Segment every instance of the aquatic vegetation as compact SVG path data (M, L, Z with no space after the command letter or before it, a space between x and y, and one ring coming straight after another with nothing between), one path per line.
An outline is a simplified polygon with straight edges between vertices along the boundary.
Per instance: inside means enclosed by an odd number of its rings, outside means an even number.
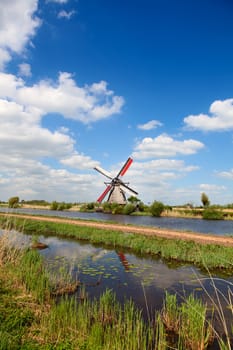
M137 254L148 254L159 257L169 262L169 260L181 263L191 263L197 266L202 267L208 266L209 270L219 269L223 271L233 271L233 248L230 247L206 244L200 244L190 241L144 236L127 232L127 226L125 232L109 230L102 230L97 228L77 226L70 224L47 222L40 222L30 219L25 220L17 218L4 217L0 217L0 224L4 227L14 228L29 234L33 234L54 235L69 238L88 241L93 244L103 244L107 247L122 248L130 249Z
M52 286L51 279L42 258L36 250L25 249L18 252L7 246L0 241L0 252L5 251L0 260L1 267L0 274L1 285L0 290L0 349L59 349L114 350L118 349L137 350L152 350L156 349L163 350L170 347L174 349L187 349L204 350L218 335L213 329L213 321L207 317L207 305L191 294L178 305L176 296L166 293L163 310L152 319L144 319L141 312L130 299L121 304L117 301L114 293L110 290L106 290L99 299L90 300L85 295L85 290L81 291L84 298L66 295L55 300L51 294ZM224 342L223 337L218 337L222 349L231 350L230 338L232 335L229 329L229 342ZM12 287L17 285L17 292L24 292L24 297L18 295L14 298L16 291ZM177 336L172 339L168 333L172 331ZM65 276L67 271L61 270L60 275ZM29 301L26 308L23 299ZM175 318L179 321L177 326ZM228 307L233 307L231 302Z
M195 350L203 350L207 348L209 344L213 341L213 334L212 327L211 323L207 322L206 313L207 315L207 305L204 305L201 300L199 300L192 295L189 295L187 299L181 304L180 309L180 313L179 336L184 348Z

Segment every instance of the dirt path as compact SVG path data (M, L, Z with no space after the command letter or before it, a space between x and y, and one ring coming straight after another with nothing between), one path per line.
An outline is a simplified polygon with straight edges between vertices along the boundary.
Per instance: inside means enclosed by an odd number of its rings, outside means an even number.
M84 220L80 220L61 218L55 218L30 215L26 215L16 214L18 215L0 213L1 216L10 216L23 218L26 220L33 220L49 222L64 223L85 227L92 227L102 229L111 230L134 233L150 236L154 236L161 237L169 239L180 239L184 240L193 241L203 244L214 244L228 246L233 246L233 237L222 236L218 236L214 235L197 233L185 232L156 228L142 226L138 226L118 224L95 222Z

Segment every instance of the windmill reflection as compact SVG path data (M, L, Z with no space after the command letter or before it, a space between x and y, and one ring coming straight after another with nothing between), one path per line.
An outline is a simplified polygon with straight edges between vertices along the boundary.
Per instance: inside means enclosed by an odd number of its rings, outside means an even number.
M129 271L130 270L130 266L126 258L126 257L123 252L117 252L117 254L119 257L120 261L125 269L127 271Z

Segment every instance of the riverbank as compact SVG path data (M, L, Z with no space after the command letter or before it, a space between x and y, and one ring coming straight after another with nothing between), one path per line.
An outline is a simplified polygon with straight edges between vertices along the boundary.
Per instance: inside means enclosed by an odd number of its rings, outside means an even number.
M201 244L207 244L220 245L224 246L233 247L233 237L229 236L219 236L207 234L196 233L181 231L172 230L170 229L156 228L141 226L127 225L111 223L84 220L76 219L70 219L57 217L35 216L37 215L1 213L0 214L1 217L12 217L38 221L69 224L83 227L87 227L99 229L104 230L116 230L114 231L133 233L147 236L158 237L169 239L174 239L178 240L191 241Z
M170 231L166 230L135 226L86 221L53 217L42 217L14 214L0 214L0 223L2 227L9 229L15 229L33 235L54 235L69 238L88 241L91 243L101 244L115 248L119 247L129 249L138 254L148 254L158 257L167 261L173 261L177 263L190 263L205 269L210 270L218 269L226 273L232 273L233 267L233 237L222 237L196 234L185 232Z
M210 313L207 305L193 295L187 296L178 304L177 295L166 293L164 303L154 317L144 320L140 310L136 308L132 301L125 300L123 304L118 303L113 293L108 290L98 299L90 301L84 291L80 290L81 294L60 297L56 300L54 289L50 276L43 262L43 258L34 249L18 250L8 246L2 237L0 243L0 321L0 349L58 349L114 350L119 349L144 350L164 350L168 348L178 349L215 349L212 345L214 341L219 344L221 350L231 350L232 326L228 325L220 334L214 327L213 319L219 315L213 304ZM232 308L230 293L228 306Z

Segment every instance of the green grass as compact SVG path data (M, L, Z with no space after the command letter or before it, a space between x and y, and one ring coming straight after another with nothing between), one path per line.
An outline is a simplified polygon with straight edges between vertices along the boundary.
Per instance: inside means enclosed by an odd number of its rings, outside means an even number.
M147 254L164 259L166 261L171 261L181 263L189 263L202 268L207 268L212 271L217 269L230 274L233 270L233 248L222 246L206 244L199 244L192 241L188 241L145 236L131 233L127 233L127 226L125 233L111 230L103 230L91 227L83 227L70 224L46 222L41 222L34 220L5 217L0 217L0 224L2 227L13 228L28 234L37 235L53 235L80 240L84 240L94 244L101 244L113 248L125 248L130 250L137 254Z
M157 314L155 319L144 320L140 311L131 300L125 300L123 305L118 302L113 292L108 289L99 299L91 300L65 296L56 301L51 296L52 285L42 259L38 252L26 249L21 251L7 247L2 238L0 244L0 349L8 350L21 349L39 349L46 350L50 349L111 350L125 349L130 350L166 350L170 345L172 349L187 349L203 350L212 342L212 320L207 321L207 306L200 300L191 295L178 305L176 296L166 293L163 311ZM176 337L171 345L169 332L171 328ZM229 344L222 342L221 349L230 350ZM179 321L176 327L170 326L175 323L175 318Z

